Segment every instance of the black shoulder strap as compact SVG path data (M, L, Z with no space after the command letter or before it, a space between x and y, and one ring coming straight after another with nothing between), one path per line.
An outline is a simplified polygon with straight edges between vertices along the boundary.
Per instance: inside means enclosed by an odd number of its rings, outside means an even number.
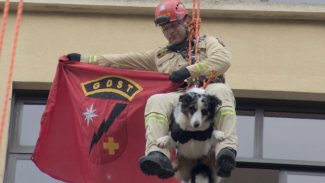
M178 142L182 144L186 143L187 142L192 139L200 141L203 141L208 139L211 138L212 133L214 128L213 127L213 123L211 124L209 128L203 131L188 131L181 129L179 125L177 123L173 122L171 125L171 135L174 141Z

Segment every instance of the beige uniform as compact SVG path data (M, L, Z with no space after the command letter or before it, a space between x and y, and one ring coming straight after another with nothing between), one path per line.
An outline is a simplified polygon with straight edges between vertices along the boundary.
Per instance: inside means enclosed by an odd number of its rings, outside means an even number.
M199 41L199 62L192 65L188 65L188 61L184 59L180 53L170 51L167 47L159 48L141 53L112 54L99 56L91 55L82 55L82 62L104 66L121 68L125 69L157 71L169 74L184 67L188 69L192 78L199 76L206 75L212 71L217 71L218 74L222 74L230 67L230 54L218 40L215 37L207 36ZM169 150L158 148L156 145L156 140L160 137L164 136L168 133L171 113L178 100L178 99L182 92L172 92L170 93L153 95L148 99L145 110L146 144L146 154L153 151L160 151L169 157ZM222 83L209 84L206 89L208 93L219 97L222 101L222 106L218 108L215 121L217 128L225 133L226 139L216 146L216 154L224 147L230 147L236 150L237 148L236 122L235 105L235 100L231 89Z

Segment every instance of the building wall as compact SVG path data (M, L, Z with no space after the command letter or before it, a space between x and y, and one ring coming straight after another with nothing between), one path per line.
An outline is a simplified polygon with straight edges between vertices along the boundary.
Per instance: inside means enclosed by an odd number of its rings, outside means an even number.
M232 65L226 75L228 82L235 92L236 97L247 97L304 100L325 101L325 61L325 38L324 9L318 7L307 11L299 6L293 7L302 10L300 14L291 13L285 9L288 5L274 5L270 6L271 11L261 11L266 5L257 6L254 4L250 6L232 3L220 4L220 8L206 8L202 10L203 20L201 34L215 35L223 40L233 55ZM61 55L73 52L101 54L108 53L121 53L133 51L144 51L167 43L159 29L153 23L154 4L146 1L142 2L133 2L134 6L128 7L126 2L119 4L115 1L105 1L112 3L102 5L103 1L94 1L97 6L89 5L89 1L80 1L82 5L72 3L67 5L63 4L51 5L27 2L20 33L14 68L13 83L13 89L49 89L52 80L56 71L57 59ZM0 101L2 106L8 71L15 21L15 12L10 12L0 64ZM2 179L4 170L8 136L9 115L8 111L0 152L0 179ZM109 10L114 9L113 13L105 11L105 7ZM278 12L276 8L283 9ZM213 7L218 7L215 3Z

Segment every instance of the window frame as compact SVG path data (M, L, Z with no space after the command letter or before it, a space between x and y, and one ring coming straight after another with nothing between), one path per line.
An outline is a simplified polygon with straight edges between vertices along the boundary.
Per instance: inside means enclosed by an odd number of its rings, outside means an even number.
M325 119L325 102L309 101L301 101L279 100L263 99L241 98L236 98L237 102L236 110L239 115L254 116L255 120L254 135L254 154L252 158L237 157L237 168L269 169L290 171L319 172L325 172L325 162L302 161L294 160L266 159L262 159L263 141L263 132L264 118L265 114L278 115L296 116L303 118L313 116L317 119ZM16 160L30 160L34 147L28 146L19 146L19 129L21 125L20 121L22 105L26 103L37 104L46 104L49 91L14 90L12 101L9 132L9 140L7 154L7 160L4 178L5 183L13 182L15 177Z
M257 131L256 133L257 128L256 123L257 123L256 120L256 115L254 110L236 110L237 118L237 135L238 137L239 139L238 127L238 116L243 116L252 117L254 120L254 126L253 133L254 131L253 137L253 141L251 142L253 146L252 153L252 157L244 157L247 158L251 158L255 157L256 145L255 138L256 140L256 135ZM238 140L240 144L240 138L239 140L238 138ZM239 156L239 154L236 155ZM239 150L238 148L237 150Z
M287 178L289 174L292 175L298 175L313 176L322 176L322 178L325 174L324 172L304 172L290 171L284 170L286 171L281 171L279 175L279 183L288 183L288 182Z
M21 137L21 132L22 122L21 124L22 118L22 111L23 105L28 104L42 104L46 105L46 98L45 100L40 98L36 99L32 99L28 97L27 98L23 97L19 97L18 99L17 97L14 107L13 116L13 120L11 123L12 133L10 133L10 137L9 138L11 143L10 144L9 149L10 153L32 153L34 149L34 146L24 146L19 144L19 141Z
M236 98L237 104L236 111L255 111L255 137L254 146L255 152L253 158L237 158L237 167L242 168L252 168L271 169L297 171L304 171L325 172L325 162L308 161L300 160L267 159L262 157L263 153L263 133L264 120L265 114L270 114L274 116L291 117L298 117L310 119L325 119L325 102L311 101L301 101L281 100L263 99L241 98Z
M6 171L4 179L4 183L13 183L15 182L15 178L17 161L20 160L31 160L31 154L22 154L14 153L9 155L7 159Z
M28 90L13 90L11 105L10 120L9 128L8 145L6 156L6 161L4 177L4 183L10 183L14 182L15 178L15 174L16 164L17 160L30 160L35 146L23 146L19 145L20 133L21 122L20 121L22 112L21 114L23 104L27 103L36 104L46 104L49 91L45 90L34 91Z

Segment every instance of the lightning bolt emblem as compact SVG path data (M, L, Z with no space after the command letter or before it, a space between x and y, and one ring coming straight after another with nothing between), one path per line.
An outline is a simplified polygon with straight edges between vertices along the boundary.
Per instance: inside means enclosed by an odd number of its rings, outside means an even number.
M109 118L107 120L103 120L103 121L98 129L98 131L97 132L93 134L93 136L90 147L89 151L89 155L94 145L98 143L98 142L104 134L105 133L106 133L117 117L120 115L127 105L128 104L118 103L114 106L114 107L110 114Z

